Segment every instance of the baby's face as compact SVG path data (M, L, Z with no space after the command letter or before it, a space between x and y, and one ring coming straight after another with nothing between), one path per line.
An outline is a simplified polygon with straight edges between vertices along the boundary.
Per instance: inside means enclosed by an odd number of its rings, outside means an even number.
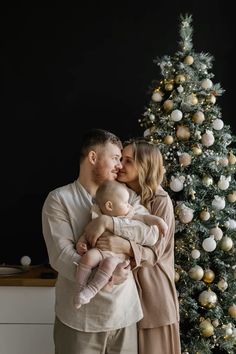
M130 210L129 198L129 194L127 190L125 189L121 191L118 194L114 193L113 196L109 197L112 202L112 216L124 216L128 214Z

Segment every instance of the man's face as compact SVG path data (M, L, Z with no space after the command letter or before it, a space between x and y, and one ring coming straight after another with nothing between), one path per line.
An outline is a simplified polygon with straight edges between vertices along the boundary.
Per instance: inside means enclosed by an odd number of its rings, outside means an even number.
M96 162L93 169L93 174L94 180L99 186L103 181L108 180L113 180L117 178L117 175L122 166L120 161L121 157L121 152L118 146L115 145L111 143L107 143L104 147L98 147L96 150L97 157Z

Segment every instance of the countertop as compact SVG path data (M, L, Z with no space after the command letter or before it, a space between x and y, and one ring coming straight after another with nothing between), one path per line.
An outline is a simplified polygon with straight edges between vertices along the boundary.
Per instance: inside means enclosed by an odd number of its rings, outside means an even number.
M49 265L35 265L31 266L26 267L28 268L23 268L24 272L18 274L6 275L0 275L0 286L42 286L51 287L55 286L57 276L57 272L52 269Z

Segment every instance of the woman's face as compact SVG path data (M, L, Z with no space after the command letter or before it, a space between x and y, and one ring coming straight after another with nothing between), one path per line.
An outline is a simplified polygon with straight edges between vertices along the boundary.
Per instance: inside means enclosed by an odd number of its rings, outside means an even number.
M119 170L117 180L121 182L125 183L131 188L136 191L139 187L138 177L138 173L134 158L132 145L128 145L123 149L122 154L122 158L121 160L122 168Z

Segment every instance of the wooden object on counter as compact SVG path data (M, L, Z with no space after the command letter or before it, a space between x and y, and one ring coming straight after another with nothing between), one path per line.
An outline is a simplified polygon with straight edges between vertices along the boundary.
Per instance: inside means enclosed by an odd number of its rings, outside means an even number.
M40 265L36 266L30 266L24 269L24 272L12 275L6 276L8 275L1 276L0 274L0 286L46 286L51 287L55 286L57 276L57 272L53 270L50 266L46 265Z

